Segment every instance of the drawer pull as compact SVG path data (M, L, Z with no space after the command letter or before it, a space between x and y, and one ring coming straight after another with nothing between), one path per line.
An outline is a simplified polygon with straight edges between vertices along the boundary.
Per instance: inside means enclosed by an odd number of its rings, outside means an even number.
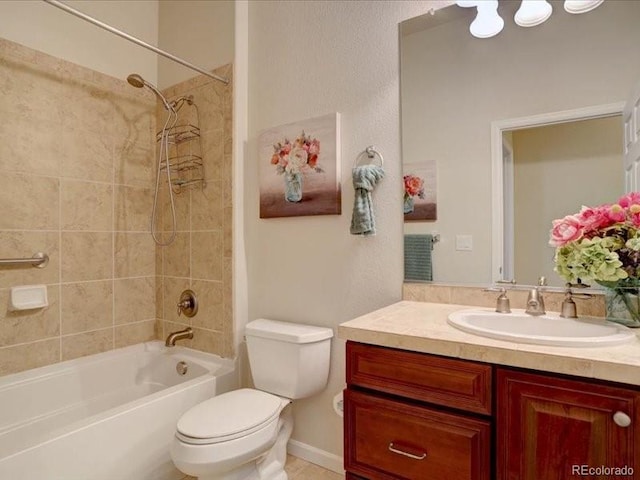
M394 453L408 457L417 460L422 460L426 458L427 454L428 453L424 452L420 455L416 455L399 449L395 447L393 442L391 442L388 447L388 450Z

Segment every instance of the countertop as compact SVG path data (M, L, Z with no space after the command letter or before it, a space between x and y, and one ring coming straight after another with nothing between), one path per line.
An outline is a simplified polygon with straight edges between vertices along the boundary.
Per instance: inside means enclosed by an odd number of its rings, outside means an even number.
M469 306L408 301L402 301L342 323L338 328L338 337L346 340L470 360L611 381L640 386L640 337L624 345L592 348L545 346L510 342L481 337L458 330L447 323L447 315L458 310L469 309Z

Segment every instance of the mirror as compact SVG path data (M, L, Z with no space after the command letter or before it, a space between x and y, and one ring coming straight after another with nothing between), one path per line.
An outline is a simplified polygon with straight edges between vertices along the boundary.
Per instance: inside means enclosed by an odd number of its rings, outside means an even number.
M612 0L585 14L573 15L564 11L562 1L552 1L553 14L543 25L522 29L512 19L521 2L500 1L499 13L506 23L503 32L489 39L476 39L468 32L476 10L452 6L400 23L402 153L405 174L411 174L416 165L427 165L435 174L429 194L437 206L437 219L405 221L405 235L439 235L430 255L434 282L460 284L487 284L496 280L513 278L520 284L535 284L538 276L545 274L552 284L563 284L553 271L553 249L546 244L551 224L548 220L527 221L527 213L548 204L557 208L548 214L557 218L578 211L581 206L615 201L623 192L621 123L614 117L640 76L637 46L640 42L640 3ZM516 138L515 154L522 150L520 141L533 143L537 156L543 156L543 176L534 182L517 183L521 168L516 154L513 172L503 166L502 138ZM569 134L584 123L564 123L585 118L595 122L613 122L613 127L596 124L588 135L595 142L589 149L581 139L569 153ZM617 187L605 186L590 163L581 161L587 152L605 144L613 147L613 151L597 152ZM512 236L505 235L503 211L513 216ZM513 179L514 195L504 195L503 175ZM526 118L536 126L553 124L527 134ZM499 132L496 151L492 153L492 133ZM583 118L567 117L566 112L584 112ZM567 169L568 157L582 166ZM504 265L512 250L512 272ZM531 165L531 153L522 162ZM494 234L495 224L500 224L501 232ZM619 140L611 139L619 127ZM501 159L495 167L492 155ZM540 137L543 129L551 138ZM528 192L518 184L533 187ZM566 158L557 156L561 147ZM529 267L521 266L529 258Z

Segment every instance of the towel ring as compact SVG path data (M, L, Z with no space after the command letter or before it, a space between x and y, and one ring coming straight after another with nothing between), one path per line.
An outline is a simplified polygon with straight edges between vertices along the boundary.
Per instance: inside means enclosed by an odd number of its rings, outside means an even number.
M383 156L377 151L373 145L369 145L364 151L359 154L354 163L354 168L358 166L360 159L365 155L369 159L369 163L373 163L376 157L379 159L380 167L382 167L384 163Z

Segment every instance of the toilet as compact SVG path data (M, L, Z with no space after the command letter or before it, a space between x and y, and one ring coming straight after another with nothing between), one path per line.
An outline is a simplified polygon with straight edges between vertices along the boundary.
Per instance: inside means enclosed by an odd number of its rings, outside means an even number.
M249 362L255 389L244 388L216 396L191 408L179 420L171 448L171 458L179 470L200 480L288 480L285 471L286 449L293 427L293 419L290 405L292 400L310 397L323 389L327 384L330 361L330 344L333 333L332 329L265 319L257 319L247 324L245 332Z

